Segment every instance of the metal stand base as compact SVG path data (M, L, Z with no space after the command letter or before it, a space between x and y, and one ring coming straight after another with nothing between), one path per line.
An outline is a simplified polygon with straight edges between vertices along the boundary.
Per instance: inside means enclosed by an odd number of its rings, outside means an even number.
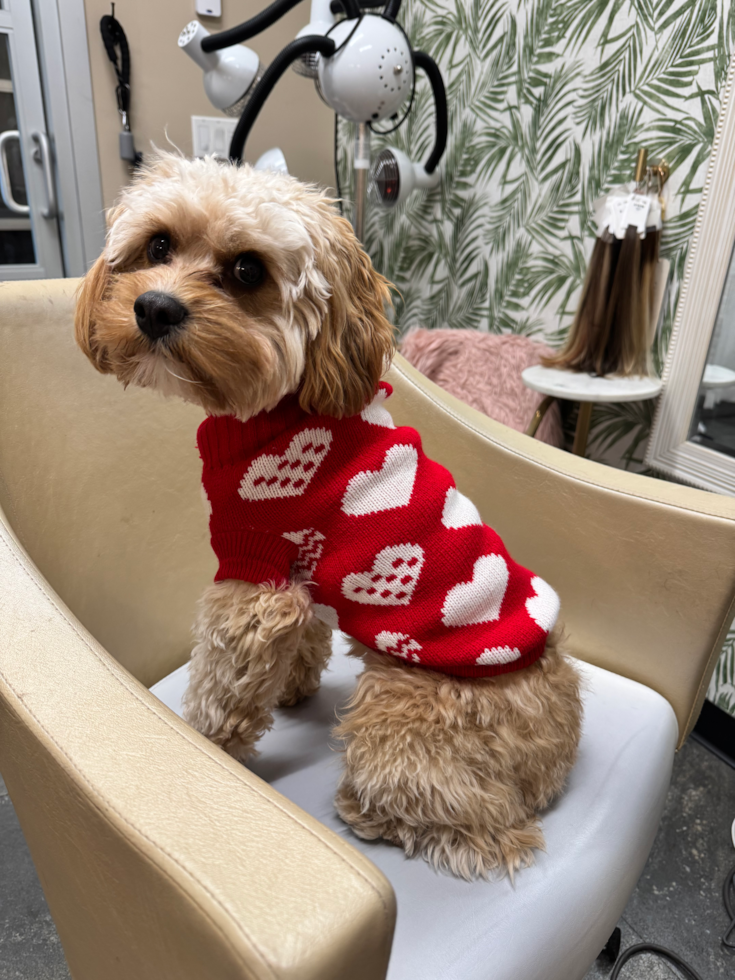
M370 166L370 130L366 123L359 123L356 128L354 153L355 191L353 222L353 228L356 236L362 243L364 234L365 213L367 200L367 190L368 174Z

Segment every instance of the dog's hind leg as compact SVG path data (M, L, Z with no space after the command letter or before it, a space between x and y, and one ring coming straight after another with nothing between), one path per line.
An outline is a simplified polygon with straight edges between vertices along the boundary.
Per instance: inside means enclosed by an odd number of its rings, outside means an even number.
M279 702L293 672L299 649L311 618L309 592L303 584L277 588L226 579L209 587L203 595L194 631L197 642L192 653L189 686L184 699L184 718L195 728L234 757L243 762L253 754L256 741L272 725L273 709Z
M464 679L406 666L396 660L370 653L365 655L366 668L335 734L344 741L345 769L336 798L337 811L359 836L369 839L380 837L402 846L408 855L420 855L435 867L467 879L514 871L533 862L533 850L544 846L532 785L538 781L538 771L554 762L559 776L550 792L542 794L545 803L558 792L573 761L578 737L577 683L571 670L564 697L572 719L550 716L547 703L559 697L547 664L537 663L515 678Z
M279 706L286 707L293 706L305 698L313 695L319 689L321 674L326 666L332 651L332 629L324 623L314 618L305 629L285 687L279 699Z

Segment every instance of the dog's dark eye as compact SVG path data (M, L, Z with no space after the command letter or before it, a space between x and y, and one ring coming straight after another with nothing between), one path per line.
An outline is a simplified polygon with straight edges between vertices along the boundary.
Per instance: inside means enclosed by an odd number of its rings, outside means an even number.
M235 278L244 285L251 288L255 287L261 284L265 277L265 269L261 260L254 253L242 253L235 261L233 271Z
M152 237L148 246L148 255L151 261L156 262L163 262L168 256L170 251L171 245L169 236L165 234L157 234Z

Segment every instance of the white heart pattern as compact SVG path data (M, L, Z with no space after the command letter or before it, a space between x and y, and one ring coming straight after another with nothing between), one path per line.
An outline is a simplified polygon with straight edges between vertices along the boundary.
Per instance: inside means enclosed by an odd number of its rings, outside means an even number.
M445 598L442 610L442 621L446 627L462 626L494 621L499 618L501 606L506 591L509 575L507 564L500 554L492 554L479 557L474 564L472 581L462 582L450 589Z
M346 598L359 603L377 605L409 605L424 562L424 553L422 548L418 545L408 543L384 548L376 555L371 570L348 574L342 581L342 593Z
M390 429L394 429L395 425L389 412L383 406L387 396L387 391L381 388L377 393L371 403L360 413L363 420L371 424L376 425Z
M544 632L548 633L556 623L560 609L560 600L558 594L542 579L538 576L534 576L530 582L536 594L526 600L526 609L529 615Z
M301 430L294 437L282 456L263 454L253 460L243 478L238 492L242 498L253 501L296 496L303 494L329 450L333 436L328 429L315 428Z
M339 630L338 614L336 610L330 606L316 603L312 603L311 608L315 617L327 625L334 630Z
M483 521L477 509L470 499L459 492L455 486L447 491L441 520L444 526L449 529L457 529L473 525L482 525Z
M519 648L512 648L508 646L502 647L495 647L485 650L476 660L476 665L495 665L509 663L520 658L521 654Z
M389 447L380 470L374 471L368 470L358 473L349 481L342 502L342 511L348 515L359 516L409 505L413 490L418 464L417 450L413 446L399 444Z
M283 533L282 537L299 546L299 553L292 570L295 581L313 580L317 564L323 553L325 536L311 527L300 531Z
M392 655L401 657L406 660L411 659L415 662L420 662L420 658L416 651L420 651L423 646L406 634L383 631L375 636L375 643L378 650Z

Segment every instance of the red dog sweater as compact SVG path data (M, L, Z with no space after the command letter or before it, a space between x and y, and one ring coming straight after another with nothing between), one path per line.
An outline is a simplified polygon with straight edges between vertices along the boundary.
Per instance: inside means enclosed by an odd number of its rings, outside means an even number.
M461 676L488 676L523 668L540 657L559 610L559 598L547 583L512 560L498 535L484 523L472 502L457 490L450 472L425 456L418 433L410 427L396 427L383 404L393 389L382 383L373 402L355 417L340 420L305 413L294 395L244 423L230 416L208 417L198 429L198 444L203 463L203 485L212 509L210 520L212 544L220 564L215 580L236 579L255 583L309 581L316 616L333 628L339 628L372 649L404 659L408 663Z

